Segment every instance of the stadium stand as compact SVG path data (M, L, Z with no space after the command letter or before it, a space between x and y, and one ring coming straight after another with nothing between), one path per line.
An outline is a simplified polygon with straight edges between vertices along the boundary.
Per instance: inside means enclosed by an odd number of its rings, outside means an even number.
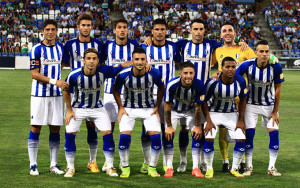
M220 27L224 22L229 21L234 23L237 34L236 41L246 41L252 49L257 41L263 38L257 23L254 4L240 4L233 1L224 0L196 1L197 3L186 1L181 2L170 0L152 0L148 1L140 0L121 0L109 1L105 0L91 1L84 0L66 1L60 1L56 0L46 1L7 0L1 2L0 29L0 50L3 55L27 55L33 45L44 39L41 32L43 21L47 19L54 19L58 21L59 25L57 41L64 43L68 40L77 36L78 32L76 28L76 18L84 12L90 12L94 17L94 30L91 35L104 42L112 38L112 20L111 11L113 8L122 14L129 24L129 37L134 39L141 43L151 34L151 29L152 21L157 18L165 18L169 26L168 35L168 39L175 42L179 39L191 37L188 31L190 22L197 18L201 19L207 24L206 37L220 41ZM267 7L262 11L276 37L279 46L282 48L284 56L290 56L290 51L294 57L300 57L299 48L299 37L300 33L299 24L299 1L284 3L269 3Z

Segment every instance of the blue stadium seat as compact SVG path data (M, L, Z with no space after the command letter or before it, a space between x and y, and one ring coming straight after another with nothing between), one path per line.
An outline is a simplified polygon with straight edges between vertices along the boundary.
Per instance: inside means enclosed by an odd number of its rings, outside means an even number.
M22 53L22 56L28 56L28 53Z
M15 55L15 53L9 53L9 56L14 57Z
M16 52L15 55L16 56L21 56L21 53L20 52Z
M6 52L2 52L2 56L7 56L9 54Z

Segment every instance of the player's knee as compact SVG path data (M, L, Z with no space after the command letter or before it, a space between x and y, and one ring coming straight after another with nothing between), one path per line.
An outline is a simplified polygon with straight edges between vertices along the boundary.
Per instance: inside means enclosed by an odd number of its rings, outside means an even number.
M59 133L60 131L60 126L55 126L49 125L49 129L51 133Z
M208 142L214 142L214 139L210 138L209 138L204 139Z
M268 132L271 133L269 132L277 131L279 129L274 129L268 128Z
M90 121L86 121L86 126L89 127L95 127L95 126L94 122Z
M107 135L113 132L109 130L105 130L107 131L101 131L102 136L103 136Z
M245 139L236 139L237 142L245 142Z
M160 132L156 131L148 131L148 133L150 136L151 137L153 135L159 134L160 136Z
M36 125L31 125L31 131L34 133L40 133L42 126Z

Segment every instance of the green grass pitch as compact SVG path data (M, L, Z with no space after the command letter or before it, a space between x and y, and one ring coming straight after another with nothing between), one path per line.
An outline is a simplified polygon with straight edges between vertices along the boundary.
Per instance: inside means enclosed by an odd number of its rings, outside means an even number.
M254 141L254 155L253 159L254 173L253 177L246 177L241 179L235 178L227 174L221 173L221 156L219 150L218 142L215 143L215 155L214 166L215 174L213 179L196 178L191 175L192 165L191 152L189 148L188 153L188 167L186 173L174 173L174 178L152 178L146 175L139 173L139 168L143 161L142 152L140 141L141 127L140 121L136 122L133 134L130 153L131 177L128 179L122 179L118 177L109 177L103 173L94 174L90 173L86 166L89 159L88 148L86 140L86 130L85 125L81 126L81 131L76 137L76 142L77 150L75 162L76 174L74 178L67 179L60 175L49 174L49 170L48 127L43 127L40 136L40 143L38 155L38 164L40 176L33 177L29 175L29 161L27 149L27 140L29 132L30 114L31 75L29 70L0 70L0 141L1 145L0 150L0 187L44 187L48 186L55 187L184 187L191 186L198 187L202 186L211 187L256 187L260 186L273 187L298 187L300 182L300 130L299 126L300 118L300 81L300 71L284 71L285 77L285 81L282 86L282 90L280 106L280 148L278 158L276 165L278 171L282 173L282 177L271 177L266 175L268 164L268 150L269 138L267 130L261 129L259 122ZM59 157L59 165L64 168L66 164L64 153L64 126L61 131L61 145ZM97 160L99 168L103 166L104 156L102 150L102 138L99 133L99 146ZM114 164L117 168L119 162L118 150L119 134L117 126L114 133L116 148L115 160ZM175 141L174 169L177 169L179 162L178 139L178 129ZM158 165L158 172L163 175L161 156ZM230 144L229 155L232 160L232 151L234 144ZM64 70L62 78L66 77L68 70Z

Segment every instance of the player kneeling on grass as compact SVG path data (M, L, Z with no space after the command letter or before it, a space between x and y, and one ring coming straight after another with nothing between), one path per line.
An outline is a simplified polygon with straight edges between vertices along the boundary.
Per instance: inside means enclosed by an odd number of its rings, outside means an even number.
M275 165L279 148L279 137L278 133L279 125L279 117L278 113L281 91L281 84L284 80L282 69L280 63L270 64L269 57L270 52L268 42L264 40L257 42L255 53L258 57L247 61L245 61L237 70L237 74L242 75L246 73L249 83L249 96L247 99L247 103L245 113L246 139L246 155L247 169L244 173L244 175L252 175L253 169L252 161L253 147L253 142L258 116L262 114L262 127L268 129L270 138L269 149L269 160L268 175L277 176L281 176L281 174L276 170Z
M236 63L234 59L230 57L225 57L222 61L222 72L218 81L210 80L206 83L206 101L203 106L203 111L207 121L204 126L205 139L204 148L204 159L207 166L207 171L205 175L206 178L213 178L214 171L213 170L214 146L213 146L215 137L220 125L224 126L227 130L230 139L236 139L236 144L233 151L233 162L231 172L235 177L245 177L241 174L240 174L238 169L245 152L245 133L244 115L246 104L246 97L248 93L245 80L242 76L235 74L236 70ZM237 111L235 99L238 95L240 99L239 108L239 113ZM209 103L209 109L207 104L207 103Z
M116 170L113 165L115 146L111 129L110 119L102 104L102 88L105 78L109 78L113 77L126 65L122 64L115 68L111 67L112 66L99 65L98 51L93 48L87 48L84 53L84 67L76 69L70 72L66 80L69 85L69 90L63 92L67 107L66 119L65 120L66 126L65 153L68 167L66 172L65 177L73 177L75 174L74 162L76 150L75 139L76 133L80 131L80 126L83 120L89 119L94 122L97 128L101 133L103 137L103 149L108 168L106 172L109 176L118 176ZM70 93L74 93L73 98L71 103Z
M199 168L200 150L201 146L200 139L202 135L201 118L201 104L204 103L205 95L205 87L202 81L194 78L195 76L195 67L193 63L189 62L183 62L180 67L179 77L174 78L168 82L165 90L164 99L165 102L164 107L166 123L165 134L166 139L164 145L164 149L166 157L167 167L164 177L173 177L174 170L173 169L173 158L174 152L173 141L178 121L185 122L186 128L191 130L192 138L193 139L192 148L193 168L192 175L195 175L197 177L204 177Z
M146 63L147 63L145 50L141 48L136 48L132 54L133 68L128 68L120 72L116 78L113 88L113 93L119 109L118 116L119 127L120 131L119 152L122 168L121 178L127 178L130 176L129 155L129 148L131 141L131 135L135 122L136 118L141 118L144 123L146 131L150 136L151 141L150 160L148 171L148 175L154 177L158 177L161 175L156 172L156 167L161 151L161 141L160 136L161 128L160 124L159 107L163 97L164 89L164 85L160 71L157 69L153 69L148 72L146 70ZM154 104L153 91L154 83L158 88L156 104ZM124 104L122 104L120 96L120 90L124 85Z

